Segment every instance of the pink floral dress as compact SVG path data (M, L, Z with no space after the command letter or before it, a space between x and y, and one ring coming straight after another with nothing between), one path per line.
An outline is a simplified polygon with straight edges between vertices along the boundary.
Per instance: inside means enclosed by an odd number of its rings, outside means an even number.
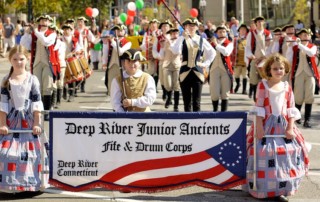
M256 165L257 170L256 174L257 178L257 190L253 190L253 171L253 166L254 162L253 157L254 150L253 143L253 123L247 135L247 188L250 194L257 198L269 198L283 195L287 196L292 195L298 190L301 180L308 170L309 161L308 154L304 139L299 129L295 125L293 129L296 136L295 139L290 140L285 138L264 138L261 140L257 140L257 158ZM295 108L294 101L294 96L291 88L287 82L282 82L283 86L283 90L279 91L275 91L269 88L266 80L262 80L258 85L257 94L257 99L254 111L256 111L258 116L264 117L263 123L265 134L271 135L284 134L287 126L288 118L292 118L299 119L301 116L299 111Z

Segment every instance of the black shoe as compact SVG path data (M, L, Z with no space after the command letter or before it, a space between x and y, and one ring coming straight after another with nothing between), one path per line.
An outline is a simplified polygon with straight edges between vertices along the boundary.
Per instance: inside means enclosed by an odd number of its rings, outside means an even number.
M44 121L49 121L49 114L44 114Z
M83 88L81 88L81 92L84 93L85 93L85 89Z
M73 102L74 100L74 96L69 96L68 102Z
M283 202L288 202L289 200L286 196L282 195L281 194L278 198L278 201Z
M300 125L302 123L301 120L302 119L299 119L295 121L296 123Z
M174 112L179 112L178 106L174 106Z
M309 120L305 120L304 124L302 125L306 128L312 128L312 127Z

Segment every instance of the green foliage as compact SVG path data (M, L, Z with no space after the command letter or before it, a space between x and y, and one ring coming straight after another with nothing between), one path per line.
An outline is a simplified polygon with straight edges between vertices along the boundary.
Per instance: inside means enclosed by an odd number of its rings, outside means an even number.
M109 14L109 4L113 2L113 0L61 0L57 1L53 0L32 0L32 13L35 18L45 13L53 16L57 17L58 24L62 23L65 20L69 18L75 18L81 16L85 16L88 18L85 13L85 9L88 7L97 8L100 14L99 14L101 19L108 18ZM28 5L28 0L6 0L5 4L0 0L0 12L3 14L14 12L18 12L27 13Z
M310 11L308 7L307 6L307 0L296 0L296 4L294 10L294 21L301 20L305 25L309 24L310 15Z

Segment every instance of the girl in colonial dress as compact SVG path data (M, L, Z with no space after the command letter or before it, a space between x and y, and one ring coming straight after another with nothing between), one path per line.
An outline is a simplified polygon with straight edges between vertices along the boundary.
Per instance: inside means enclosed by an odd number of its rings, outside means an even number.
M41 164L41 145L40 141L41 127L41 112L43 109L43 104L41 100L40 89L38 78L26 70L26 66L28 61L28 52L24 47L19 45L10 50L9 56L9 60L12 65L9 74L4 77L1 84L0 120L0 192L5 192L12 193L29 191L27 192L35 193L39 191L41 187L41 173L43 169L47 170L48 165ZM9 133L9 130L32 130L32 133ZM46 156L45 157L45 162L48 162Z
M293 122L301 117L300 113L294 104L294 96L291 88L287 82L281 82L282 77L289 72L289 64L287 60L279 54L274 54L268 58L264 66L264 71L268 78L261 81L258 85L257 99L254 110L257 114L256 129L257 138L256 181L257 190L254 190L253 173L253 165L254 163L253 156L254 151L253 142L254 129L253 124L247 136L247 180L248 190L251 195L256 198L276 198L280 201L288 201L287 196L295 194L299 187L302 178L308 170L309 162L308 153L304 139L300 131ZM268 138L263 136L270 135L284 134L286 138L276 137Z

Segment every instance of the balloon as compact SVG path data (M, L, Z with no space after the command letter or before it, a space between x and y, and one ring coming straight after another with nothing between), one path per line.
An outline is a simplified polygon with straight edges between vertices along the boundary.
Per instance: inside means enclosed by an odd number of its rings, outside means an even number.
M92 17L94 18L98 16L99 14L99 10L97 8L93 8L92 11Z
M123 24L124 23L125 23L127 19L127 14L125 13L121 13L119 17Z
M139 25L135 25L134 27L134 31L138 31L137 32L140 30L140 26Z
M126 21L125 22L126 25L129 25L133 22L134 18L133 16L128 16Z
M130 10L127 11L128 16L135 16L136 15L136 11Z
M140 10L144 7L144 1L142 0L136 0L135 5L136 3L136 7Z
M193 7L190 11L190 15L195 18L198 16L198 10L194 8Z
M129 10L135 11L136 10L136 6L135 3L131 2L129 2L127 7L128 7Z
M94 10L90 7L88 7L88 9L87 7L85 11L87 16L92 17L93 11Z
M96 51L98 51L102 50L102 46L101 43L96 43L98 44L95 44L93 49Z

